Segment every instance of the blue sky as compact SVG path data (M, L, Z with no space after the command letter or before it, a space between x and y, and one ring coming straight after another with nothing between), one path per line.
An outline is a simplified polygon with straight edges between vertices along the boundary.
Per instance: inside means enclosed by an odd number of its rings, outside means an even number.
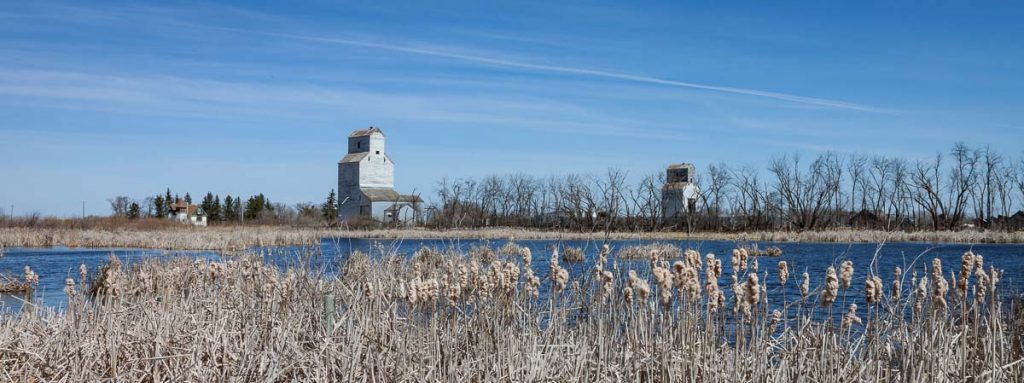
M122 194L138 198L164 191L249 195L263 191L274 202L320 201L336 183L336 162L344 153L347 133L373 124L385 130L400 191L432 194L439 178L518 172L542 175L621 168L637 178L675 162L747 164L759 167L774 154L837 151L925 158L959 140L1020 156L1024 133L1024 9L1016 2L727 2L547 2L411 1L189 3L49 2L6 2L0 13L0 206L52 215L78 215L84 199L89 214L108 214L107 198Z

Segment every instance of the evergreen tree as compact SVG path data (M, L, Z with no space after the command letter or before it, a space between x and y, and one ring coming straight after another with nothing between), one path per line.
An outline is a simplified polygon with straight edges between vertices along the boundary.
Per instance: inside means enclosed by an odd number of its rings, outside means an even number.
M237 220L237 211L234 210L234 200L231 195L227 195L224 200L224 203L222 217L225 222L231 222Z
M263 208L262 200L257 197L259 196L252 196L247 200L245 208L244 215L245 220L255 220L259 215Z
M201 202L200 206L204 213L207 215L208 221L213 221L214 214L214 197L212 193L208 192ZM188 195L185 196L188 198Z
M336 219L338 210L338 203L335 191L336 190L332 189L329 194L326 200L321 209L323 218L324 220L331 221Z
M171 192L169 188L167 188L164 201L165 201L165 209L169 211L171 205L177 201L175 200L174 199L173 201Z
M214 199L212 206L212 209L207 212L210 220L215 221L222 221L221 210L221 204L220 199L218 194Z
M249 198L245 206L244 215L245 220L255 220L261 218L264 214L264 212L271 213L274 209L269 200L261 193L261 194L256 195Z
M192 199L188 192L186 193L184 201L188 204L192 204Z
M139 218L141 214L141 210L139 204L136 202L132 202L129 208L127 213L127 217L130 219L135 219Z
M158 195L154 198L155 216L162 218L166 217L168 213L167 206L168 204L162 195Z

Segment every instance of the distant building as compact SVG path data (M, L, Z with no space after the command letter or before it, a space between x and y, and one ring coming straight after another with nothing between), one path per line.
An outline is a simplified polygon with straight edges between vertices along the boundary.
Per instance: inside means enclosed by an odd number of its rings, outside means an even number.
M179 199L168 206L168 219L174 219L180 222L203 227L207 226L207 217L205 212L199 206L187 203L183 200Z
M413 223L418 221L422 202L418 196L402 195L394 190L394 163L385 152L385 137L381 130L374 127L355 131L348 136L348 153L338 162L338 198L339 202L338 217L339 221L351 221L357 219L371 219L387 223Z
M666 171L666 181L662 189L662 196L663 218L666 221L676 220L695 210L698 202L699 191L693 180L695 173L695 168L693 164L685 163L670 165Z

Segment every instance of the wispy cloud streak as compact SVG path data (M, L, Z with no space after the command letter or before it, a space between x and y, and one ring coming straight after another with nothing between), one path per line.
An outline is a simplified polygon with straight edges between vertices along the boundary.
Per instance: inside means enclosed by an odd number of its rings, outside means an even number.
M223 27L195 25L199 27L240 33L253 34L281 38L375 49L445 58L497 66L553 73L561 73L668 86L719 92L772 99L808 105L876 113L892 113L888 109L836 100L802 96L783 93L743 88L713 85L673 80L641 75L585 68L543 64L466 54L437 49L381 43L361 40L305 35Z

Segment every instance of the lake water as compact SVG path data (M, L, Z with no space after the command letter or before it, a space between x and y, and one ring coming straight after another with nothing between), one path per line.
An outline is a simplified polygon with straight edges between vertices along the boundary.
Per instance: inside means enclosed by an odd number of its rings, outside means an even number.
M855 276L849 296L862 306L864 279L869 275L872 259L877 259L874 270L885 282L888 295L894 268L898 266L904 270L904 297L909 294L910 270L917 269L920 276L923 265L930 265L933 258L941 258L947 279L951 271L959 271L960 258L965 251L971 250L984 257L986 267L994 266L1005 271L1001 284L1003 291L1022 291L1024 279L1022 268L1024 244L936 244L916 243L872 244L755 242L762 249L775 245L784 251L781 257L759 257L761 275L766 269L770 275L766 282L770 296L775 297L782 292L777 281L777 262L785 260L790 268L790 279L785 292L788 298L799 297L799 285L803 271L810 273L812 290L821 284L828 266L851 260L855 266ZM0 262L0 273L9 273L20 276L26 264L41 277L35 298L36 303L59 308L66 300L63 291L65 278L70 277L77 281L79 265L84 264L92 270L103 265L113 254L128 264L144 259L165 259L179 256L217 260L222 257L214 251L171 251L126 249L8 248ZM320 256L304 260L301 254L309 254L309 249L297 247L265 248L265 261L284 266L295 266L304 262L329 274L337 270L338 266L351 251L360 250L372 255L393 251L409 256L422 247L466 250L475 245L487 245L496 248L506 244L505 240L394 240L331 239L321 241ZM697 249L703 256L712 251L723 261L723 277L718 281L731 299L731 292L726 288L731 274L730 255L737 242L731 241L656 241L673 244L683 249ZM519 240L517 244L532 248L534 271L542 280L547 276L550 248L560 242L548 240ZM572 264L561 263L574 278L591 269L602 242L594 241L561 241L562 245L583 248L587 262ZM647 260L618 260L621 276L624 280L626 270L635 269L642 275L647 275L649 266ZM645 244L652 241L621 240L609 242L613 249L609 264L614 260L615 249ZM21 297L3 296L0 309L10 311L21 306ZM549 283L542 283L542 294L546 294Z

